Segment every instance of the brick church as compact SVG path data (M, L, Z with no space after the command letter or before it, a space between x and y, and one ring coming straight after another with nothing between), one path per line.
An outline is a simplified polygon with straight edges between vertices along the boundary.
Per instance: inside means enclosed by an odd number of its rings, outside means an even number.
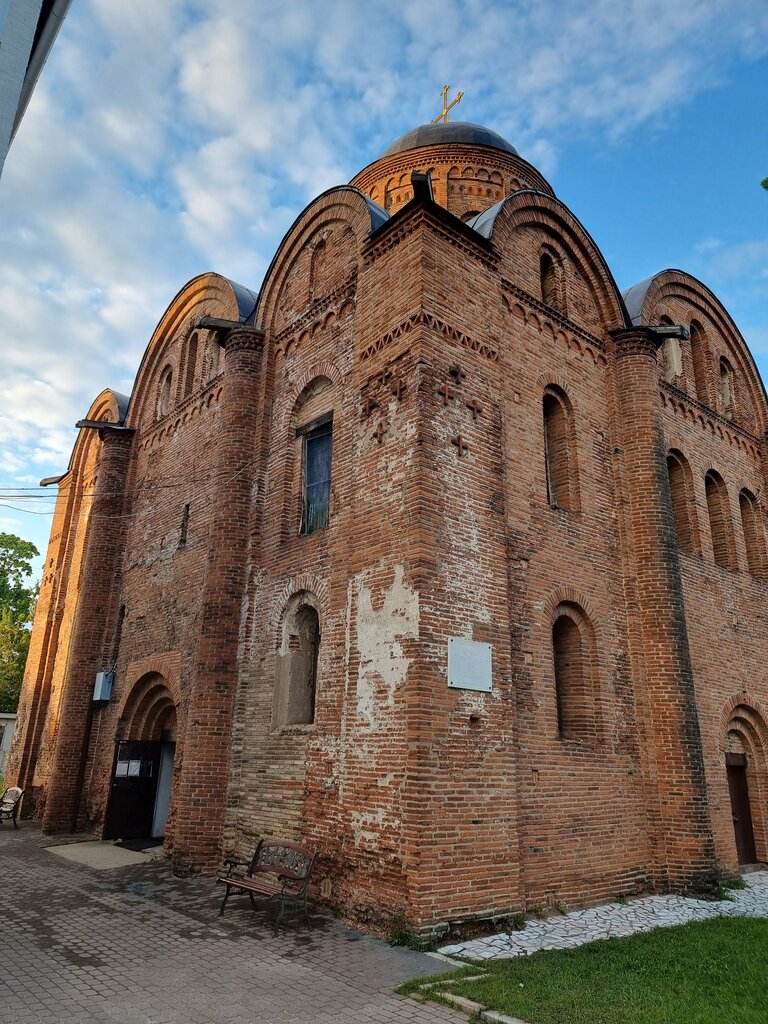
M50 833L85 828L105 837L161 836L177 870L214 872L226 854L248 855L260 835L299 840L320 851L319 893L361 922L398 918L423 931L562 901L572 906L641 891L710 891L719 875L768 858L768 563L761 497L768 481L768 406L758 371L736 325L708 287L680 270L665 270L622 294L593 239L538 171L492 130L458 122L423 126L405 134L352 180L311 201L286 234L258 292L209 272L189 282L172 301L148 344L130 397L104 390L81 421L69 466L57 479L58 497L7 781L24 786L26 806Z

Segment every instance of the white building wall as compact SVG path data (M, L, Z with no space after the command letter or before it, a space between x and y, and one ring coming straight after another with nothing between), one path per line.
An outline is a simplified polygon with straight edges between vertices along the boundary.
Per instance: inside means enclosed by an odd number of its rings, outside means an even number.
M41 7L42 0L0 0L0 174L10 143L10 137L28 64Z
M0 713L0 776L2 776L5 766L6 761L10 748L13 736L16 719L16 713Z

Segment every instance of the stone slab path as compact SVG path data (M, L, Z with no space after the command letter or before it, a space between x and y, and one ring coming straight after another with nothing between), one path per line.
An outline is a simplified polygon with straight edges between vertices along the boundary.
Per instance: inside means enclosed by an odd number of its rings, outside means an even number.
M466 1024L466 1015L449 1007L419 1004L393 992L406 979L450 970L452 965L360 935L326 916L313 915L314 930L289 920L276 938L263 915L252 912L246 899L228 906L224 918L217 917L222 891L208 878L175 879L165 862L145 857L141 863L105 868L101 851L96 866L81 862L95 856L91 850L73 848L76 861L52 854L46 847L68 845L61 837L44 837L35 826L23 820L19 831L0 825L0 1024L273 1024Z
M654 929L722 916L768 917L768 870L744 875L747 889L730 891L730 900L708 901L665 895L652 896L630 900L626 904L612 903L539 921L530 920L522 931L496 935L445 946L440 949L441 954L482 960L515 958L543 950L570 948L600 939L622 936Z

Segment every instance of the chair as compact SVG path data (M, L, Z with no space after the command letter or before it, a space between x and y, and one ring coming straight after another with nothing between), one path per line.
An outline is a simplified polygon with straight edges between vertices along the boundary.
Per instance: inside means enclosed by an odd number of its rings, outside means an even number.
M23 789L13 786L5 789L0 800L0 826L4 818L9 818L13 820L14 827L18 829L17 819L23 794Z

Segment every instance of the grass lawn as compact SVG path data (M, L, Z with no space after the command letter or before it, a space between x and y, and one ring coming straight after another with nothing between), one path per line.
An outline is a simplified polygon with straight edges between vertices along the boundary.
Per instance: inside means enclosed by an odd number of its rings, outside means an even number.
M719 918L622 938L599 941L568 951L544 951L522 959L481 963L450 977L487 972L486 978L473 982L452 981L450 991L532 1024L766 1024L768 1020L768 919ZM414 992L418 982L408 982L400 991Z

